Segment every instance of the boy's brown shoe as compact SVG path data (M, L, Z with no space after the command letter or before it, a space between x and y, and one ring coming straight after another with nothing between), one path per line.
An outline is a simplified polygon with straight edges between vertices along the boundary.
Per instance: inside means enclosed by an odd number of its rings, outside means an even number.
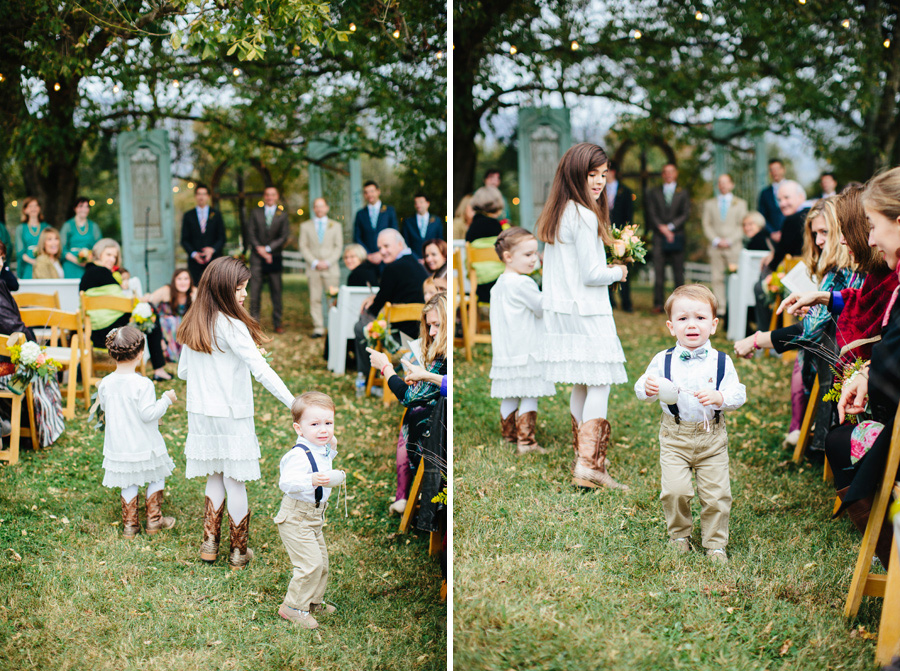
M311 603L310 606L310 613L331 614L337 611L336 607L330 604L324 603L319 604Z
M278 614L283 618L295 624L308 629L317 629L318 623L311 613L307 613L304 615L299 611L282 604L278 610Z

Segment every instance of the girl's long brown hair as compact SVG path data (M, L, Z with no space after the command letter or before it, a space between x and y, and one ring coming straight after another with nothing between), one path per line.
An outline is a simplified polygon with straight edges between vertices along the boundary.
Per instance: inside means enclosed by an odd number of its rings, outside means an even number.
M882 274L888 271L888 267L880 251L869 246L869 225L864 211L862 196L865 186L857 184L851 184L844 188L842 192L835 198L836 213L846 242L858 266L859 272L868 273L878 272Z
M580 143L570 148L563 156L557 169L550 193L536 225L535 236L544 243L556 243L558 236L562 216L570 200L588 209L596 215L598 222L598 235L606 245L612 245L612 239L609 229L610 225L608 201L605 188L601 193L600 198L596 200L592 198L587 185L588 174L608 163L609 159L601 147L590 143Z
M258 345L269 341L259 324L236 299L237 288L251 277L249 269L238 260L230 257L220 257L209 264L200 281L196 298L184 317L176 335L177 342L199 352L211 354L215 336L215 324L219 313L240 321L246 325L254 342ZM216 342L216 348L222 351Z

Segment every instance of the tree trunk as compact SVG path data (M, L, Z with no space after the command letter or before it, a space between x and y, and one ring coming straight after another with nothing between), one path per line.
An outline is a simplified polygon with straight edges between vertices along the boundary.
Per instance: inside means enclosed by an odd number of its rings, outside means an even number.
M22 164L21 168L24 182L31 196L37 197L45 221L58 229L71 215L71 209L75 201L79 184L77 166L81 151L81 141L73 142L73 151L63 158L47 160L41 165L30 161Z

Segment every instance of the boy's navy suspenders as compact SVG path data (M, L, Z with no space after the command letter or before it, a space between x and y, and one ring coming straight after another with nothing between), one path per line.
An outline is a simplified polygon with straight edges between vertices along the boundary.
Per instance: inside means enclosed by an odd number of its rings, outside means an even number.
M718 391L725 375L726 357L725 352L719 351L717 359L717 373L715 389ZM666 350L664 362L664 376L671 381L671 366L673 354L675 347ZM676 423L680 424L680 415L677 405L667 405L668 408L675 418ZM714 416L716 424L720 422L721 410L716 410Z
M297 443L293 448L299 447L304 450L310 462L313 473L317 473L319 470L310 449L301 443ZM315 506L318 508L324 492L322 486L317 486L314 491L315 501Z

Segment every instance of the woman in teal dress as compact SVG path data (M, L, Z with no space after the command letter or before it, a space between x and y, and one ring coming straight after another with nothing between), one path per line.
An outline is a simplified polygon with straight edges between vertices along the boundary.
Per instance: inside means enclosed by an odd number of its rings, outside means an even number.
M76 215L71 219L65 222L61 228L62 248L64 252L64 271L66 279L79 279L83 276L85 264L90 260L89 253L92 248L102 238L99 226L94 222L89 220L90 203L87 198L82 197L77 199L74 210ZM83 257L78 258L81 252Z
M21 279L32 279L32 270L35 259L35 251L41 232L50 226L43 221L40 205L35 197L29 197L24 200L22 208L21 224L16 228L16 236L15 249L17 256L17 263L16 274Z

